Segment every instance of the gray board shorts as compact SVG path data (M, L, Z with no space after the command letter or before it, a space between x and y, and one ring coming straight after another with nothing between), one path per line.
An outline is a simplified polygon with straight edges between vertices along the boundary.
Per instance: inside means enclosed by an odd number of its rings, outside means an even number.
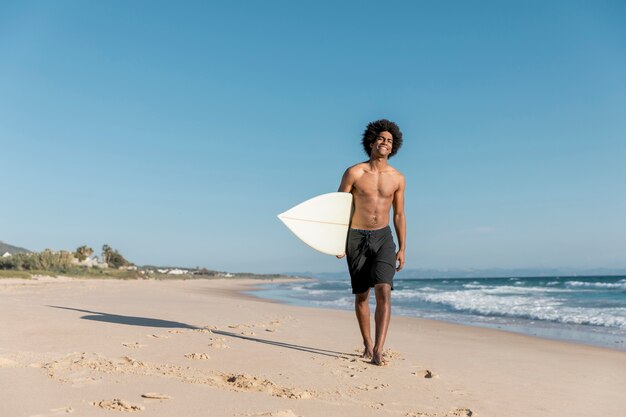
M346 254L349 272L351 277L352 294L361 294L377 284L385 283L390 285L393 291L393 280L396 270L396 246L393 239L390 227L386 226L385 228L373 230L349 229L346 245Z

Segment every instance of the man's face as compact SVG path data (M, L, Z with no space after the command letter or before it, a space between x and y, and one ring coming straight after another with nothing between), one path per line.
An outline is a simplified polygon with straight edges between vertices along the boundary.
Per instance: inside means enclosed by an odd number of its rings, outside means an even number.
M372 155L377 156L386 156L388 157L392 150L393 138L392 134L387 131L383 131L378 134L374 142L370 145L372 149Z

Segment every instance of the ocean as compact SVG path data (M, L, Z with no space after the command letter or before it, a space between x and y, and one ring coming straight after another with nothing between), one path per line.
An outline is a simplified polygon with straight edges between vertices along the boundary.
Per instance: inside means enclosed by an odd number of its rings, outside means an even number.
M394 315L417 317L498 329L546 338L595 345L620 350L626 350L626 276L594 276L590 277L541 277L519 278L394 279L395 289L392 293L392 320ZM347 310L353 310L353 299L348 275L343 278L324 278L293 282L281 282L263 285L254 295L294 305ZM370 298L373 307L373 292Z

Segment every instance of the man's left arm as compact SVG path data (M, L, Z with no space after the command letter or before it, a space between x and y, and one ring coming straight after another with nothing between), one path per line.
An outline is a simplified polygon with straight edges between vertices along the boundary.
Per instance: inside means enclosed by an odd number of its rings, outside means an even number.
M393 204L393 209L394 213L393 218L394 225L398 241L398 250L396 256L396 270L399 271L403 268L405 260L405 250L406 228L406 223L404 209L404 201L405 179L403 175L401 177L399 186L394 195Z

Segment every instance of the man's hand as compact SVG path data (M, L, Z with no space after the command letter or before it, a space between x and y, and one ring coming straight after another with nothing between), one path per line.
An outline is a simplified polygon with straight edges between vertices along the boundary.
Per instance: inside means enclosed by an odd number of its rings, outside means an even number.
M404 250L401 250L397 252L396 258L396 262L397 268L396 266L396 271L401 271L404 265L404 260L405 256L404 254Z
M336 255L337 260L338 259L343 259L341 258L345 257L345 253L344 253L340 255Z

